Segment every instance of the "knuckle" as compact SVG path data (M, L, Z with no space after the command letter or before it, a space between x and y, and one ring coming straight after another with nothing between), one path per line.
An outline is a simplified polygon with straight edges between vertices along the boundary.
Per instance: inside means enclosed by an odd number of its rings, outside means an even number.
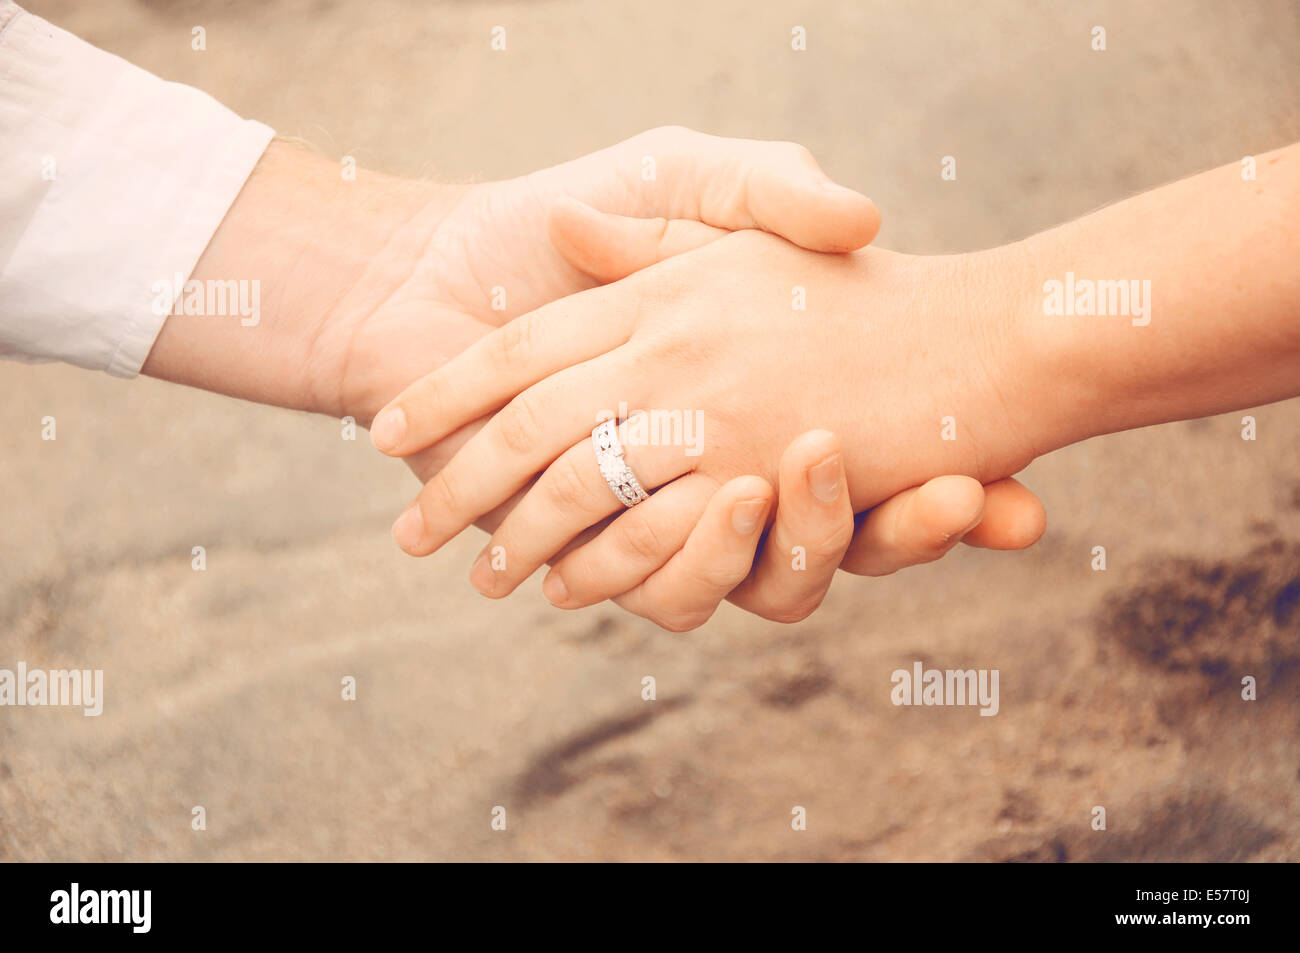
M580 549L563 560L561 575L571 599L587 600L603 593L607 571Z
M712 590L728 592L743 580L749 569L748 565L738 569L724 561L710 561L701 564L695 568L694 576Z
M587 508L590 492L588 484L571 455L566 455L555 462L547 472L547 490L550 501L559 508L565 510Z
M851 543L855 529L853 520L839 520L833 528L817 537L814 543L808 550L810 556L816 561L838 563Z
M662 554L663 548L660 534L651 521L641 515L635 515L635 509L618 521L620 546L625 552L638 562L653 560Z
M489 358L496 370L502 372L510 371L521 363L524 356L529 353L534 344L536 335L534 322L525 318L519 318L504 325L494 335L493 344L489 349Z
M656 259L663 258L665 253L665 242L670 224L668 219L660 217L648 221L648 229L653 241Z
M403 402L403 408L408 414L412 413L423 416L430 416L443 406L443 399L445 388L441 374L435 373L425 378L417 389L410 394Z
M463 502L462 495L454 482L454 477L448 475L448 470L445 468L434 476L428 485L430 495L440 508L453 513L460 513ZM426 509L425 516L427 521L430 515Z
M523 454L529 452L535 445L538 433L537 417L530 398L525 394L521 394L504 407L495 418L501 443L512 454Z

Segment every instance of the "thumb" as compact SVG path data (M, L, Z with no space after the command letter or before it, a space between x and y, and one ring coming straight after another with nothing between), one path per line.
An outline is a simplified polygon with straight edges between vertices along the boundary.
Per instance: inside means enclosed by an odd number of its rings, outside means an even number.
M880 212L870 199L825 177L813 158L800 147L801 152L784 165L765 165L754 168L743 186L743 200L756 227L781 236L794 243L810 250L826 252L849 252L867 245L876 237L881 225Z
M730 233L726 230L691 220L658 218L650 219L636 218L598 211L572 198L562 197L552 207L549 220L549 236L554 247L569 264L602 283L613 282L670 257L696 249Z
M868 197L832 182L806 147L793 143L734 139L712 136L677 127L652 130L621 145L642 163L653 158L656 174L650 182L640 181L638 209L618 209L641 216L692 219L727 230L758 228L781 236L809 250L843 253L865 246L875 238L881 223L879 210Z

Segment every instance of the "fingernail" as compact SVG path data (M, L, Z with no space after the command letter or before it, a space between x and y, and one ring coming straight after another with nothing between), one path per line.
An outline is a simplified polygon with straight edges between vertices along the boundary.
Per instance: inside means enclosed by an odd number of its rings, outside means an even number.
M736 532L744 537L750 535L757 529L765 514L768 505L765 499L744 500L733 506L733 527Z
M836 453L808 470L808 477L810 488L814 496L823 503L831 503L838 497L840 486L839 471L841 466L840 453Z
M492 568L489 554L485 551L478 556L471 569L469 577L472 585L482 594L490 594L495 587L496 575Z
M407 428L407 421L403 410L399 406L384 411L376 417L372 424L370 431L372 442L376 448L382 451L388 451L398 446L405 436Z
M545 577L543 584L543 594L553 605L561 606L569 601L569 593L563 580L559 574L553 571Z
M423 535L424 523L422 514L417 504L413 503L401 514L392 526L392 535L396 543L403 549L409 552L418 545Z
M829 192L850 193L856 194L856 191L833 181L828 180L822 183L823 189Z

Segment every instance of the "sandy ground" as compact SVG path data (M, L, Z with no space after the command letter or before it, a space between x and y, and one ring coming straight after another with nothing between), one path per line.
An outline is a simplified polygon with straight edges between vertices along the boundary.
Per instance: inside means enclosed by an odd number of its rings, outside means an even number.
M1112 436L1041 459L1024 477L1046 500L1052 526L1036 549L1015 555L969 551L886 580L840 579L821 613L790 628L725 609L702 631L672 636L608 606L566 615L542 601L537 579L503 604L480 599L465 581L476 533L423 562L404 558L389 541L388 524L414 488L409 473L360 442L340 441L337 422L63 368L4 365L0 417L0 663L104 668L107 708L98 719L59 709L6 709L0 717L0 859L1300 859L1300 401L1257 409L1258 440L1240 439L1240 414ZM911 252L960 251L1013 239L1165 180L1300 139L1300 12L1289 2L869 3L528 2L195 3L28 0L29 9L166 77L198 85L245 114L375 167L454 179L502 177L553 163L661 123L807 143L836 177L873 195L886 213L881 245ZM889 673L918 659L935 668L999 668L1001 713L893 707ZM507 26L509 53L489 52L489 29ZM958 156L958 181L939 180L940 156ZM808 28L808 52L789 51L793 24ZM1241 675L1258 678L1259 700L1239 699ZM1089 50L1092 25L1108 28L1108 51ZM208 52L190 51L191 26L206 27ZM40 440L42 416L58 418L58 441ZM340 700L342 676L358 678L358 701ZM1095 545L1108 548L1108 571L1089 569ZM644 675L657 678L658 701L640 699ZM195 545L207 547L207 572L189 567ZM1095 805L1108 809L1108 830L1090 830ZM792 807L807 808L807 831L791 830ZM191 830L193 806L207 809L207 830ZM507 808L507 830L489 827L495 805Z

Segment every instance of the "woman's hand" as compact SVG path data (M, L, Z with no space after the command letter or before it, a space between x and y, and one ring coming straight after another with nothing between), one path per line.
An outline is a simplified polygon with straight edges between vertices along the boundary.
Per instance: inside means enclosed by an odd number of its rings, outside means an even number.
M706 487L677 503L670 524L652 526L630 514L605 533L591 528L565 549L574 555L555 560L542 589L554 605L575 609L609 599L675 632L695 628L707 621L724 598L749 612L774 621L797 622L811 614L826 596L837 568L859 575L879 576L939 559L961 542L980 547L1007 550L1028 548L1044 533L1046 515L1039 499L1011 477L984 486L970 477L948 475L900 493L857 518L845 504L843 465L836 437L817 430L796 438L782 455L778 490L760 478L738 477L708 497ZM619 280L656 260L654 251L684 253L689 223L660 223L597 214L575 203L560 202L552 215L552 238L571 263L605 283ZM767 533L740 532L727 509L777 495L781 500Z
M496 531L471 577L486 594L503 595L589 526L622 509L597 469L588 434L600 416L643 408L679 422L675 445L632 437L626 458L646 488L666 487L615 519L662 527L678 511L737 475L754 474L772 482L784 445L812 425L832 430L843 438L850 506L861 511L938 473L963 473L990 481L1019 470L1035 454L1012 412L1017 390L999 388L1015 359L1001 347L1004 330L977 281L974 258L913 258L874 250L850 255L813 255L767 236L744 231L619 282L535 312L470 348L460 359L411 387L385 413L394 412L375 441L388 453L409 454L520 393L434 477L394 529L400 545L416 555L430 552L525 485L537 470L547 471ZM703 422L693 436L679 424ZM664 540L665 561L677 550Z
M1045 529L1045 514L1038 498L1011 477L984 487L968 476L941 476L897 495L855 519L848 505L839 441L826 431L812 431L795 439L780 462L779 505L767 534L746 528L744 508L776 496L769 484L758 477L740 477L718 489L680 549L665 561L653 542L673 533L671 527L609 529L558 561L544 580L544 593L557 606L576 608L610 596L617 604L672 631L687 631L706 623L724 598L747 611L776 622L795 623L810 615L824 600L837 569L876 577L941 558L960 542L994 549L1023 549L1033 544ZM639 574L645 578L618 595Z

